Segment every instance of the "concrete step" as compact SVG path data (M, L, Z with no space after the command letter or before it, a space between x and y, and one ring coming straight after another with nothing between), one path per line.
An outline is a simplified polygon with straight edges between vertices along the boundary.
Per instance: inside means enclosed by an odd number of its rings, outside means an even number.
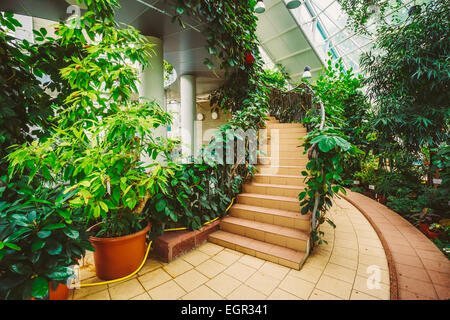
M236 203L230 208L229 215L234 217L273 224L279 226L293 228L305 231L310 233L311 227L311 222L310 224L311 213L303 215L299 212L286 210L277 209L248 205Z
M253 239L240 235L231 233L221 230L219 230L209 235L208 240L219 245L254 256L258 258L299 270L303 264L307 256L306 252L292 249L276 245Z
M259 183L269 184L284 185L305 186L304 178L303 176L295 175L290 175L268 174L264 174L256 173L253 177L252 182Z
M225 231L268 243L300 251L306 251L309 239L309 237L307 233L297 229L286 227L250 220L229 216L223 218L219 228Z
M298 197L289 197L269 195L264 195L253 193L242 193L237 195L237 203L258 206L262 206L268 208L287 210L291 211L300 212L301 209L300 204Z
M280 166L266 165L257 165L258 172L262 174L270 174L291 175L296 175L301 176L301 172L306 170L306 166L284 166L278 165Z
M258 164L265 165L270 165L273 163L271 162L276 162L281 166L306 166L309 160L307 155L301 155L297 158L278 158L277 160L273 160L272 157L259 157L258 160Z
M300 192L304 191L304 187L302 186L285 185L267 184L257 183L254 182L245 184L244 183L243 190L246 193L252 193L272 195L279 196L293 197L297 197Z

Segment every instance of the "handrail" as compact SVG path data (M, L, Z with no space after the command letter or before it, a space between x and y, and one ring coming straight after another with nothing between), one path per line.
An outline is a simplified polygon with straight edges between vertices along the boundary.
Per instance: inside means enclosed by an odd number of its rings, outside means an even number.
M312 231L314 231L316 227L316 215L319 203L319 191L315 191L315 201L311 219ZM319 127L319 131L323 129L325 124L325 109L324 105L322 101L319 101L320 106L321 122ZM317 159L318 155L318 153L314 147L314 149L312 155L313 158ZM323 174L323 170L321 173Z

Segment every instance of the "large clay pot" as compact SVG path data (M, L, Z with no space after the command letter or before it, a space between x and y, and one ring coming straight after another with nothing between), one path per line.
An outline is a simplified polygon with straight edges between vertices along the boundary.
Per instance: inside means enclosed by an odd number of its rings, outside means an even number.
M134 272L141 264L145 255L146 247L146 235L152 225L148 224L145 228L138 232L133 234L120 237L106 238L90 237L90 243L95 247L94 259L97 277L104 280L112 280L126 276Z

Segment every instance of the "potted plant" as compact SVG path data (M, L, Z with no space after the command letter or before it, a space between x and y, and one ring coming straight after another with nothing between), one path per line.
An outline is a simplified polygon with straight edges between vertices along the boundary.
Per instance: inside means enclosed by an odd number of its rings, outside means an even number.
M62 300L67 299L69 292L68 284L74 275L73 267L84 254L86 250L94 250L88 240L88 235L85 231L81 210L70 210L65 200L73 195L73 192L63 196L63 187L51 188L39 187L34 190L21 189L21 194L17 194L17 200L12 203L4 201L0 203L0 299L39 299Z
M114 20L115 2L106 2L101 11L95 2L84 1L88 8L79 25L59 23L56 33L57 40L48 39L52 44L55 40L59 46L76 45L81 53L68 58L68 65L60 70L61 78L69 83L71 92L52 120L55 125L50 137L34 141L15 148L9 155L10 175L29 171L31 180L36 177L49 184L67 183L66 194L74 194L65 201L71 211L81 211L92 234L91 241L96 249L94 255L98 277L106 280L124 276L134 271L142 261L145 251L146 235L151 227L148 221L147 211L142 211L148 200L156 194L167 191L166 185L176 165L169 161L163 166L158 162L171 152L176 142L153 135L157 127L171 125L171 116L154 102L138 97L137 87L139 72L133 65L146 67L152 52L152 46L144 36L131 26L119 26Z
M152 102L121 107L118 111L95 122L91 120L91 127L80 131L76 128L58 130L54 135L43 142L23 146L10 154L11 163L17 163L17 169L34 164L40 172L48 170L49 177L56 177L58 172L64 172L63 176L73 183L64 190L65 194L74 194L65 200L72 211L81 210L93 235L90 240L95 249L94 258L98 277L107 280L118 278L133 272L141 263L145 253L146 234L151 229L143 210L148 199L161 192L166 192L168 179L177 165L170 162L164 167L154 160L160 155L169 153L174 146L164 139L152 137L155 128L170 121L170 116L156 104ZM142 161L143 156L147 157L147 161Z
M393 187L392 182L388 179L386 175L383 175L378 181L376 186L377 198L378 202L382 204L386 204L387 202L387 197L393 193Z
M437 239L442 234L445 229L444 226L441 225L437 223L434 223L430 225L427 231L427 234L430 239L433 240Z

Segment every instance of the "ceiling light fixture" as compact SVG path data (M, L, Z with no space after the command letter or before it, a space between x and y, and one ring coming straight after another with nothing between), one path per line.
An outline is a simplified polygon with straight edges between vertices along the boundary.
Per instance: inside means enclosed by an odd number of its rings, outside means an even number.
M312 69L308 66L307 65L304 69L304 72L302 76L302 79L308 79L312 78L312 75L310 71Z
M299 0L289 0L284 2L286 2L286 7L289 9L294 9L298 8L301 4L301 1Z
M258 0L256 5L255 8L255 12L259 14L264 13L265 11L265 6L263 0Z

